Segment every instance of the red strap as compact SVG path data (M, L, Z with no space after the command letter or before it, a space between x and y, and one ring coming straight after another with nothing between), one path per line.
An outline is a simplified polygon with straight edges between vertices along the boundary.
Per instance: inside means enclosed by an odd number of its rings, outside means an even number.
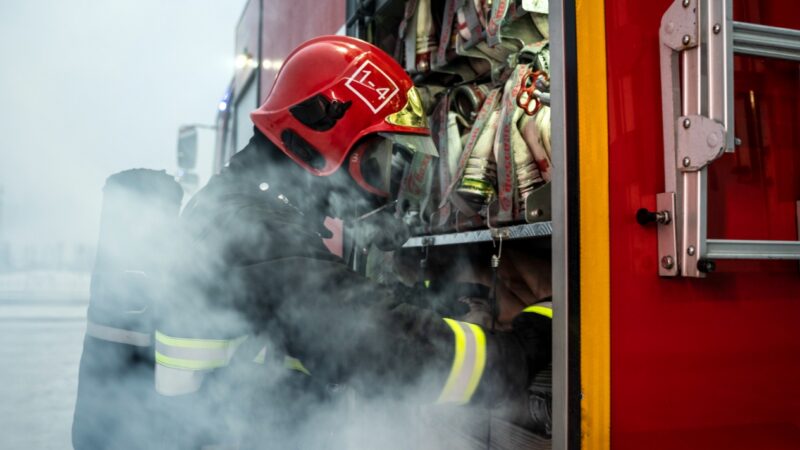
M505 89L502 100L498 131L495 137L494 152L497 165L498 191L498 209L497 220L501 222L508 222L514 219L517 206L515 199L517 194L516 189L514 159L513 150L511 144L511 128L516 126L513 119L516 108L516 99L526 72L526 65L517 65L505 85Z
M510 7L511 2L508 0L494 0L491 13L486 29L486 41L490 46L494 46L500 43L501 39L500 32L500 27L505 23Z
M444 11L444 15L441 28L441 33L438 47L435 59L435 65L444 65L446 62L446 53L450 43L450 39L452 35L453 28L453 24L458 6L464 0L447 0Z

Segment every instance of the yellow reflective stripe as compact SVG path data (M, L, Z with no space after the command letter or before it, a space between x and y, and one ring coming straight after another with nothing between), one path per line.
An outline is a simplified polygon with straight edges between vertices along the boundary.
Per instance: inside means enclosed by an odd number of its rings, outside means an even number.
M299 359L289 356L285 356L284 361L284 366L285 368L298 371L310 376L312 374L308 370L302 363Z
M455 347L453 364L444 387L436 403L452 403L463 404L469 401L477 388L485 368L486 360L486 339L483 330L477 325L457 321L447 318L443 319L450 327L454 333Z
M170 357L162 354L156 351L155 354L157 364L177 369L196 370L206 370L213 369L225 366L229 362L226 360L198 360L178 358Z
M542 315L552 319L553 315L552 308L545 307L536 305L532 305L525 308L522 312L534 313Z
M472 324L467 324L472 330L475 337L476 345L476 357L475 366L473 367L469 382L465 396L464 402L468 402L471 398L477 388L486 364L486 340L484 332L479 326Z
M211 349L225 348L241 342L245 338L242 337L231 340L209 339L179 338L168 336L156 330L155 335L157 341L167 345L188 348Z
M457 378L463 368L465 349L465 337L461 327L457 323L456 321L449 318L444 318L444 321L449 325L453 332L455 339L455 351L453 363L445 385L436 403L442 403L447 401L452 395L455 388Z

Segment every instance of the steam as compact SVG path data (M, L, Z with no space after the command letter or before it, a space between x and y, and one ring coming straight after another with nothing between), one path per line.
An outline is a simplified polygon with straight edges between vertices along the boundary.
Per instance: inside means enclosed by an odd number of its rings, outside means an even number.
M175 399L154 394L151 347L121 349L118 344L99 342L86 346L92 357L81 370L105 375L83 386L79 401L92 415L76 415L76 422L90 435L87 448L176 448L175 442L198 444L238 444L242 448L451 448L453 436L466 433L485 437L486 429L472 426L471 416L487 417L485 408L433 406L452 359L447 335L412 341L410 334L440 320L440 314L459 317L468 312L454 281L484 281L480 254L447 254L429 268L443 279L433 293L420 290L419 254L371 252L391 286L361 285L335 266L289 257L288 247L319 241L318 228L297 226L289 216L265 226L257 219L267 203L272 214L279 193L304 212L304 225L320 223L316 207L322 205L342 215L367 213L375 207L368 199L350 196L344 180L330 179L328 184L316 184L289 170L249 173L247 194L261 199L252 206L242 204L209 222L184 218L185 232L174 232L153 209L152 198L132 195L114 206L124 211L130 230L112 237L113 245L103 247L107 261L147 260L133 264L99 262L97 272L114 279L104 286L94 277L92 320L122 316L120 326L170 327L177 336L215 338L248 336L227 368L206 373L199 393ZM7 242L13 256L27 247L44 248L60 243L91 248L98 240L103 180L112 173L134 167L172 168L177 127L186 122L207 123L231 72L223 56L209 69L209 55L229 55L232 23L236 21L242 4L151 2L89 2L91 9L69 2L5 2L0 9L0 54L5 66L20 69L0 71L4 110L0 126L0 181L4 188L0 241ZM312 376L286 369L281 362L286 354L301 360ZM188 16L202 33L177 33ZM376 223L363 233L375 237L387 229ZM266 347L266 363L255 366L251 359ZM264 193L257 187L266 180L273 187ZM30 269L13 257L12 268ZM396 289L400 280L418 289ZM429 309L411 315L411 304ZM258 264L268 255L274 264ZM85 257L77 268L89 268ZM211 11L204 20L196 12ZM197 203L198 212L211 205ZM23 386L34 393L40 386ZM46 355L48 348L33 348Z
M119 216L114 223L104 220L97 268L147 272L148 282L116 283L113 291L100 295L96 283L93 300L115 301L114 307L127 311L155 312L151 318L141 314L131 325L152 324L170 336L223 340L248 335L226 367L205 373L198 393L171 397L153 394L152 349L130 351L121 361L141 360L136 370L117 372L97 394L83 398L85 407L105 413L80 417L99 438L150 448L195 448L205 445L233 445L243 448L361 449L452 448L458 439L488 440L489 405L459 407L434 405L452 363L452 336L441 329L441 315L458 318L469 312L462 281L481 282L480 269L472 266L479 253L464 252L432 260L431 274L414 273L419 254L396 255L372 250L372 255L393 266L382 268L382 274L403 273L407 276L382 277L383 284L368 282L331 257L318 234L321 215L310 208L326 205L332 211L350 211L352 218L375 207L371 199L353 195L346 178L309 178L298 166L264 165L247 149L185 209L179 227L164 219L164 210L150 195L125 195L104 209ZM110 345L93 356L101 365L120 361L119 346ZM283 366L284 356L297 357L310 372L310 376ZM439 282L427 292L420 284L425 274ZM373 237L384 228L376 224L365 235ZM263 365L252 362L263 351ZM119 228L116 233L107 233L108 226ZM152 304L134 303L149 298ZM132 299L124 306L119 299Z

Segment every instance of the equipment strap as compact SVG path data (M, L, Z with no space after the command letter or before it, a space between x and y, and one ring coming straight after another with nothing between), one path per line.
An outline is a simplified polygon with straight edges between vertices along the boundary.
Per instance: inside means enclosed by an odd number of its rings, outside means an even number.
M475 4L472 0L467 0L458 8L458 28L460 37L460 41L463 41L463 45L468 46L474 45L482 40L482 35L483 27L477 10Z
M512 4L509 0L493 0L491 14L488 21L486 29L486 41L488 45L493 47L501 42L502 37L500 32L501 26L505 24L507 15Z
M502 100L498 131L495 137L494 150L497 163L498 192L497 192L499 208L497 218L499 222L508 222L514 220L517 204L515 198L517 194L513 151L511 135L512 127L517 127L514 118L518 108L516 100L518 94L527 69L525 65L517 65L506 83Z
M454 174L442 200L440 207L444 207L444 202L450 201L459 209L465 206L464 201L460 202L454 198L458 196L453 192L463 176L468 161L474 149L479 137L486 127L485 126L491 114L495 110L500 97L500 88L495 88L489 92L477 115L474 123L471 129L459 160L457 173ZM474 211L462 211L470 216L470 212L474 215Z
M442 20L441 31L440 38L435 60L435 65L444 65L446 62L446 55L451 39L453 29L453 25L455 18L457 9L460 7L464 0L447 0L444 9L444 16Z
M147 333L138 332L120 328L111 327L99 324L89 320L86 329L86 335L105 341L141 347L149 347L152 343L151 334Z
M447 403L464 404L469 401L477 388L483 373L486 362L486 338L482 329L476 325L447 318L443 318L454 333L455 345L454 358L450 373L443 389L436 403Z
M410 165L407 170L398 193L398 202L401 204L410 204L412 209L415 206L419 208L419 216L421 221L427 225L428 217L426 213L431 197L431 188L434 172L431 168L434 161L434 156L420 152L415 152Z
M395 60L401 61L402 59L405 43L407 45L406 35L409 21L415 16L418 0L410 0L406 3L403 17L398 28L398 37L393 56ZM408 53L406 50L406 56ZM412 53L416 50L414 49Z

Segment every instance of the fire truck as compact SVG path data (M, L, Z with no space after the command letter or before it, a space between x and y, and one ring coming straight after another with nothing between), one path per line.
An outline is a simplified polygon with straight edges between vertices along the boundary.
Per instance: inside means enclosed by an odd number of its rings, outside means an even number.
M550 114L538 132L548 134L547 165L537 158L534 188L500 221L491 214L503 215L500 164L496 168L496 190L473 220L445 219L413 236L403 247L423 258L467 252L487 261L499 242L523 254L548 255L553 295L552 438L545 446L560 449L800 449L800 91L800 13L791 0L588 0L350 0L273 2L249 0L236 29L236 71L218 108L214 171L219 171L252 134L251 112L266 98L285 55L305 40L323 34L347 34L370 41L397 57L423 93L432 120L454 116L460 137L468 135L492 90L514 103L524 98ZM437 143L446 142L446 122L432 124ZM338 252L355 257L346 235ZM517 179L512 198L521 199L522 182ZM505 448L488 440L480 447Z

